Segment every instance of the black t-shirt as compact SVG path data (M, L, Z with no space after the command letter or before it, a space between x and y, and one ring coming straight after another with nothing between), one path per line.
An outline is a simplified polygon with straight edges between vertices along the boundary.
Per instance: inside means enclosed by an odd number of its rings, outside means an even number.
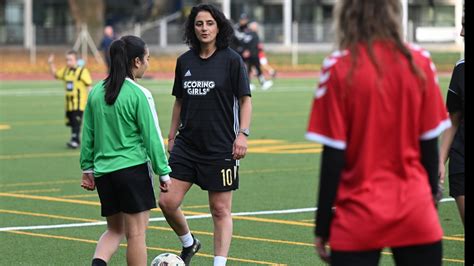
M452 113L461 112L461 122L454 138L451 148L451 153L450 157L451 159L460 157L464 158L465 144L465 91L464 76L465 72L464 67L464 59L458 62L455 67L453 71L447 95L447 107L449 112ZM464 163L460 164L458 162L456 163L457 167L451 167L452 162L450 162L450 174L453 174L453 172L459 173L464 172ZM455 152L457 156L452 156Z
M231 47L215 51L212 56L206 59L200 58L197 52L192 49L180 56L177 61L172 95L183 100L180 115L180 124L174 147L171 153L180 156L196 161L204 161L208 162L219 161L232 161L232 153L233 143L239 131L240 112L239 99L244 96L251 96L247 71L241 57Z

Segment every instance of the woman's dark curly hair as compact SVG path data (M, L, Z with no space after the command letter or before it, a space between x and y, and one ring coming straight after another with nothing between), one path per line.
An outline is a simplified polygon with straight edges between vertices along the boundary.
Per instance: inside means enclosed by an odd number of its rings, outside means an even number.
M216 22L219 32L216 37L216 45L217 49L222 49L228 47L234 34L233 28L230 22L221 11L214 6L210 4L200 4L193 7L186 21L185 25L184 42L190 47L200 52L200 42L196 36L194 28L194 24L197 14L202 11L206 11L209 12Z

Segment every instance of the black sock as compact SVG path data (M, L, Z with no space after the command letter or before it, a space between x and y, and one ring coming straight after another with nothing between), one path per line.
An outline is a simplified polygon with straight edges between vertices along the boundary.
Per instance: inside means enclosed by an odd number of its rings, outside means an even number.
M76 142L79 143L80 141L80 126L73 126L71 132L72 133L71 136L71 140Z
M99 258L94 258L92 261L92 266L105 266L108 264L105 261Z

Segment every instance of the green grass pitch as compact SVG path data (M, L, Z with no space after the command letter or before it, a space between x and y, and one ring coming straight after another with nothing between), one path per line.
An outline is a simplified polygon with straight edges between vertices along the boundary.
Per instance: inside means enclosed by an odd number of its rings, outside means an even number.
M102 221L97 192L87 192L79 187L81 174L78 163L79 151L68 150L65 145L69 137L69 129L64 126L64 106L62 84L57 81L1 81L0 87L0 265L90 265L96 242L106 226L92 223ZM234 193L233 213L247 212L246 216L235 216L234 221L234 235L227 265L324 265L315 254L313 246L313 222L314 212L306 209L315 206L318 181L320 146L304 139L308 115L316 83L315 79L277 79L273 88L268 91L257 90L253 92L253 107L252 134L249 143L249 154L241 163L241 188ZM464 230L453 200L440 203L439 213L444 231L443 253L444 265L464 265ZM168 226L159 210L155 209L151 214L152 219L147 237L149 263L157 255L163 252L179 253L180 243ZM170 94L172 81L143 80L139 82L151 90L154 96L163 135L167 136L170 120L173 98ZM212 222L210 218L189 219L190 227L203 244L201 252L193 259L194 265L210 265L212 261ZM207 194L194 186L184 201L183 209L188 216L208 214ZM125 265L125 248L123 244L111 260L110 265ZM394 265L389 250L385 250L380 265ZM445 92L448 82L448 78L440 78L440 84ZM281 210L293 210L295 213L276 213Z

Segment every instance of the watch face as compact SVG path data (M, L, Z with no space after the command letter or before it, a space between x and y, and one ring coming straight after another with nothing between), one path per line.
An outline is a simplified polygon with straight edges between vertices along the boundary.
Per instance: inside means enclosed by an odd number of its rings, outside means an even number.
M249 129L241 129L240 132L242 132L244 135L249 136L250 132Z

